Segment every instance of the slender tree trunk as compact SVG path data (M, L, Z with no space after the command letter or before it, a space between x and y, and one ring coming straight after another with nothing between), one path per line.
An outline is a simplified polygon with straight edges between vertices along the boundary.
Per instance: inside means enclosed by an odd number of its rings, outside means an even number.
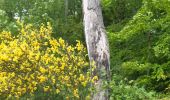
M64 18L65 22L65 25L67 25L67 21L68 11L68 0L66 0L64 1L65 5L65 13L64 11L65 15L65 20Z
M110 73L110 59L108 42L107 40L105 28L104 27L102 13L100 5L100 0L83 0L83 4L84 22L84 28L86 40L87 47L90 61L91 61L91 64L94 60L96 68L92 73L92 77L93 76L97 75L99 77L98 81L95 82L95 87L97 92L93 93L92 96L92 100L108 100L108 89L102 87L104 82L107 82L110 78L109 71Z

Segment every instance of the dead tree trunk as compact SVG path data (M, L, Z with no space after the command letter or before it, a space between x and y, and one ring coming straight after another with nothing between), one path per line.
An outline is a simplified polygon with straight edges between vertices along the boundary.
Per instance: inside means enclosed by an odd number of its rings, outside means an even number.
M96 75L100 78L98 79L100 80L96 81L95 86L97 92L93 93L92 96L92 100L108 100L108 89L102 87L104 82L108 81L110 77L109 73L110 71L110 62L109 47L107 39L106 32L104 27L102 13L100 5L100 0L83 0L83 4L84 22L84 28L86 41L88 52L89 58L91 62L94 61L95 63L96 69L92 72L92 76Z

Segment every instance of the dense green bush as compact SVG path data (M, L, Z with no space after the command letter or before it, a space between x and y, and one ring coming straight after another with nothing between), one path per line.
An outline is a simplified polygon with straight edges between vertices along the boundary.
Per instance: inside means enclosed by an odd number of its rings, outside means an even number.
M121 77L117 75L115 75L111 78L113 78L113 81L111 81L110 86L110 99L113 100L155 100L156 96L157 95L153 92L147 92L144 88L140 88L134 85L133 86L133 82L132 80L128 82L127 79L122 80L118 79Z
M170 91L170 66L169 68L170 60L169 62L170 58L169 52L170 48L169 42L170 44L170 29L169 31L170 23L170 4L169 6L170 1L166 0L159 0L161 1L153 0L143 0L143 4L142 6L129 22L122 28L120 32L109 32L110 45L111 57L111 67L114 73L115 72L125 77L129 80L134 80L134 83L138 86L143 87L148 90L153 90L159 92L166 93Z

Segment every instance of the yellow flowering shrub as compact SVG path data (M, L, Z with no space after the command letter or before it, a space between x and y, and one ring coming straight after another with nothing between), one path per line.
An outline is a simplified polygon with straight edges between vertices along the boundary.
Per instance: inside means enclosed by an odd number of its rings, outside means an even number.
M76 46L69 45L61 38L57 39L51 38L52 29L49 23L46 27L43 25L38 29L33 28L30 24L24 26L21 22L21 28L20 32L17 36L13 36L10 32L3 31L0 35L0 97L8 98L15 97L22 97L25 95L35 95L35 93L51 94L67 99L71 98L75 98L79 99L82 95L86 94L81 91L87 91L91 80L90 75L89 68L89 64L86 59L85 54L86 56L86 50L82 44L78 40Z

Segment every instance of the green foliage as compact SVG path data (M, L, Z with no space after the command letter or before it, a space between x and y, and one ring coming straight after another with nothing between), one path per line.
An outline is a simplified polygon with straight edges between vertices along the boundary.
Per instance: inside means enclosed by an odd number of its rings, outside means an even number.
M114 32L116 33L109 32L110 45L111 57L111 62L112 70L118 74L119 74L125 77L129 80L134 80L135 84L140 87L144 86L147 90L154 90L158 92L169 92L170 78L170 73L169 75L170 70L169 66L170 62L169 60L170 56L169 53L170 47L169 42L170 44L170 29L169 31L170 23L170 4L169 6L170 1L166 0L159 1L155 0L143 0L143 4L142 6L127 24L122 28L120 32Z
M6 15L5 11L4 11L0 9L0 29L4 28L8 21L8 17ZM1 31L2 31L2 30L1 29Z
M113 24L118 23L124 20L127 20L133 16L140 7L142 2L141 1L143 0L102 0L102 9L103 7L102 11L103 9L104 22L106 26Z
M122 80L118 79L118 77L121 78L117 75L115 75L113 76L113 80L114 80L116 81L111 81L110 86L111 90L110 91L111 96L110 97L111 100L155 100L156 96L154 92L148 92L143 88L138 88L137 86L133 85L132 86L133 81L125 82L128 80L124 79L126 80Z
M42 23L47 24L45 23L49 22L51 23L54 30L53 31L53 36L57 38L61 37L63 38L70 43L74 43L76 42L72 40L79 40L77 39L84 41L83 31L82 18L81 0L68 0L68 6L66 5L64 0L11 0L1 0L1 4L2 6L0 8L1 9L6 12L8 19L9 17L9 22L12 23L9 27L6 25L7 29L13 32L14 31L16 31L15 26L13 26L15 23L15 19L19 19L23 21L24 21L25 24L30 23L39 28L40 24Z
M166 94L162 95L162 93L169 93L170 91L170 49L170 1L168 0L102 0L102 8L104 20L104 23L108 32L109 41L110 45L111 59L111 67L112 73L117 74L112 76L112 81L110 85L111 89L111 99L115 99L118 100L122 99L129 100L135 100L152 99L154 93L146 92L152 90L160 93L161 97L165 97ZM46 22L51 22L53 30L51 35L56 38L62 37L65 40L70 44L76 44L75 40L79 40L84 41L82 15L82 9L81 0L0 0L0 32L4 30L10 31L14 36L18 34L21 27L16 23L16 19L20 20L26 24L31 23L38 30L43 22L46 27ZM49 96L49 94L37 94L31 99L41 99L45 98ZM54 99L53 97L49 99ZM68 4L65 2L68 1Z

